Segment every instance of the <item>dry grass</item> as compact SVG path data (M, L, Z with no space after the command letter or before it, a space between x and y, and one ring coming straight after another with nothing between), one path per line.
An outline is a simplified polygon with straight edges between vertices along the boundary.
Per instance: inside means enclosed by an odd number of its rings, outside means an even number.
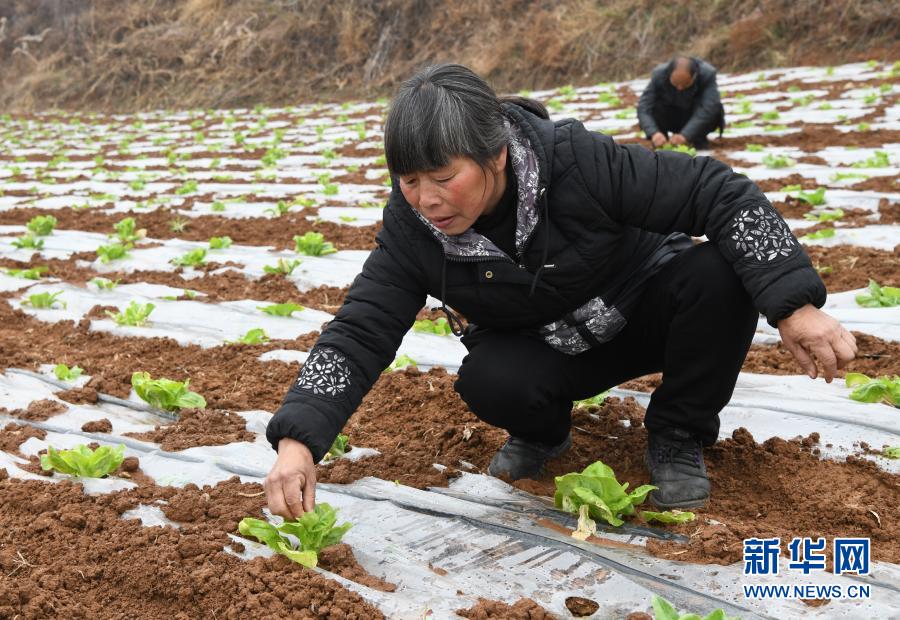
M500 91L627 78L647 74L655 64L681 51L706 57L725 71L808 63L821 64L876 58L894 61L900 54L900 18L889 0L781 0L684 2L659 3L653 0L561 0L557 2L518 0L434 2L415 0L5 0L0 8L0 107L22 111L59 107L125 111L155 107L228 107L386 94L418 66L437 61L462 62L489 78Z

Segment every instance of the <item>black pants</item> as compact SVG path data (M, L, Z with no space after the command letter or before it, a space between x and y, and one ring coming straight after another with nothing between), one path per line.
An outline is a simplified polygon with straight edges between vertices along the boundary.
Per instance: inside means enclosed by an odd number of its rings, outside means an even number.
M664 380L652 395L644 423L649 432L674 427L691 431L707 446L715 442L719 428L719 412L730 399L757 324L758 314L731 265L726 262L714 244L707 242L682 251L650 279L633 315L621 333L610 341L573 357L554 350L536 335L477 328L461 339L469 352L464 358L454 387L476 416L492 425L504 428L513 436L549 444L560 443L570 431L572 401L588 398L630 379L661 370Z
M653 107L652 114L660 130L669 138L671 134L680 132L688 122L693 114L692 110L658 104ZM699 148L705 148L708 144L707 135L720 127L724 129L724 107L720 106L720 110L718 116L710 121L705 127L701 127L698 138L693 141L692 145Z

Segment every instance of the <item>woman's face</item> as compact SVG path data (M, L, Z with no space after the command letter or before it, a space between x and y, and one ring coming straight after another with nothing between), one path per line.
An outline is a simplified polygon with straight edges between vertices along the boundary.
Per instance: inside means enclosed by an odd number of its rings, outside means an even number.
M407 202L441 231L449 235L459 235L469 228L480 216L493 210L501 198L505 189L505 171L507 150L505 146L498 157L490 161L484 170L470 157L454 157L445 167L398 176L401 191Z

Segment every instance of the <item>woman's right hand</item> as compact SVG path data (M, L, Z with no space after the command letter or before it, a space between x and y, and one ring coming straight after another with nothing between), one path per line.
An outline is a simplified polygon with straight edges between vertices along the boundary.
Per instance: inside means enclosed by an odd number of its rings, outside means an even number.
M301 442L285 437L280 440L278 446L278 455L276 461L264 482L264 486L269 510L287 520L292 520L314 509L315 499L316 467L310 450Z
M656 132L651 139L654 147L658 148L661 147L667 143L667 139L665 134L661 132Z

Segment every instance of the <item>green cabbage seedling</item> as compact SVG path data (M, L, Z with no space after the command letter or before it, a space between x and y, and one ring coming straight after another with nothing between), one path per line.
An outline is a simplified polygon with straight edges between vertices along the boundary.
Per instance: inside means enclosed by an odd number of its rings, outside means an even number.
M119 278L114 281L101 277L96 277L89 281L93 284L100 290L112 290L116 288L120 282Z
M10 268L5 270L6 274L15 277L33 280L39 280L43 274L48 272L48 267L44 266L40 266L27 269L14 269Z
M680 524L695 520L696 516L693 512L677 510L658 512L652 511L642 511L638 514L646 521L649 522L654 520L666 524Z
M97 248L96 253L101 262L106 264L114 260L122 259L129 255L128 251L133 247L131 243L123 244L117 242L109 245L102 245Z
M321 233L310 231L301 236L297 235L293 237L296 245L294 250L299 253L310 256L321 256L333 253L337 251L331 242L324 241L324 235Z
M835 236L835 228L825 228L818 231L804 235L799 239L802 241L816 240L820 239L831 238Z
M594 519L601 519L613 526L618 527L624 523L622 516L630 516L635 514L634 506L643 503L649 493L658 487L650 485L643 485L627 494L628 483L619 484L612 469L601 461L597 461L587 467L580 473L571 473L555 478L556 490L553 500L556 506L570 513L577 513L581 505L587 505L590 517Z
M340 457L346 453L349 441L349 436L339 433L329 450L323 458L327 460Z
M861 373L847 373L845 380L846 386L857 388L850 394L850 398L859 402L870 403L884 402L889 405L900 406L900 376L896 375L892 377L884 376L873 379Z
M764 149L763 145L757 144L747 144L745 149L749 152L762 152Z
M286 317L290 317L293 312L303 311L304 307L295 303L287 302L289 303L277 304L273 304L266 306L257 306L257 308L263 312L272 316Z
M302 261L298 260L291 260L289 261L279 257L277 264L273 266L267 265L263 267L264 272L268 274L286 275L290 275L296 267L300 265Z
M170 263L177 266L186 266L195 267L204 263L206 257L207 251L205 248L197 248L182 255L182 256L171 259Z
M18 249L29 249L42 250L44 247L44 239L37 239L31 232L19 238L12 240L12 245Z
M845 214L842 209L838 208L838 209L822 211L816 214L810 213L804 214L804 219L810 221L819 222L817 223L836 221L842 218Z
M336 527L336 512L328 503L317 503L312 511L305 513L293 521L286 521L277 526L255 518L243 518L239 524L239 532L245 536L252 536L276 552L304 566L312 568L316 566L320 550L338 543L353 524L348 522ZM299 544L295 545L287 535L295 537Z
M57 223L57 219L51 215L46 215L42 216L36 216L29 221L26 226L28 230L35 236L46 236L51 234L54 228Z
M393 361L384 372L395 371L407 368L409 366L417 366L417 363L412 358L405 354L402 354Z
M47 454L41 455L40 461L42 469L46 471L55 470L62 473L80 477L93 478L101 478L118 468L124 460L124 444L113 447L107 446L100 446L94 451L84 445L77 446L73 449L57 451L54 447L49 446Z
M769 168L782 168L794 166L796 161L787 156L781 155L767 154L762 158L762 163Z
M602 405L605 399L609 394L609 390L603 392L592 397L574 402L573 405L576 408L580 408L587 407L593 405L599 406Z
M60 363L53 368L54 374L58 380L70 382L77 380L81 376L83 369L76 365L70 369L66 364Z
M133 387L140 398L152 406L168 411L174 411L184 408L206 408L206 401L201 395L188 389L190 380L186 379L184 383L164 378L152 379L148 372L134 372L131 381Z
M62 305L62 309L67 307L66 302L58 299L63 293L63 291L59 291L54 293L46 292L29 295L26 299L22 300L22 305L30 306L36 309L52 309L57 302Z
M863 161L856 162L852 164L852 168L884 168L891 167L891 163L889 157L889 155L886 151L876 150L873 156Z
M263 344L269 341L270 339L263 328L254 328L249 330L243 335L233 341L225 341L231 344L247 344L252 345Z
M115 224L114 227L115 235L122 244L129 244L146 236L146 229L136 229L136 224L135 219L131 217L127 217Z
M452 331L446 318L440 317L433 321L428 319L416 320L413 326L413 331L420 333L430 333L442 336L447 336L452 334Z
M155 307L153 303L141 304L135 301L131 301L125 311L115 312L107 310L106 314L116 322L119 326L143 326L148 320L149 315L151 314Z
M661 147L660 146L660 150L670 151L675 152L687 154L692 157L696 157L697 153L696 148L686 145L674 145L670 143L667 143Z
M882 456L891 459L900 459L900 446L892 446L882 450Z
M900 288L896 287L880 287L875 280L870 279L868 285L869 295L857 295L855 298L857 304L861 306L870 308L883 307L894 307L900 305Z
M702 618L699 615L691 613L687 614L680 614L668 601L657 595L654 595L652 602L655 620L739 620L737 617L728 617L722 609L717 609Z
M221 237L214 237L210 238L209 242L209 246L210 250L225 249L232 245L232 239L228 236L223 236Z
M812 192L807 192L800 190L798 190L795 196L798 200L804 201L813 206L820 206L825 204L825 194L826 188L820 187ZM843 213L839 208L837 211L841 211L841 217Z

